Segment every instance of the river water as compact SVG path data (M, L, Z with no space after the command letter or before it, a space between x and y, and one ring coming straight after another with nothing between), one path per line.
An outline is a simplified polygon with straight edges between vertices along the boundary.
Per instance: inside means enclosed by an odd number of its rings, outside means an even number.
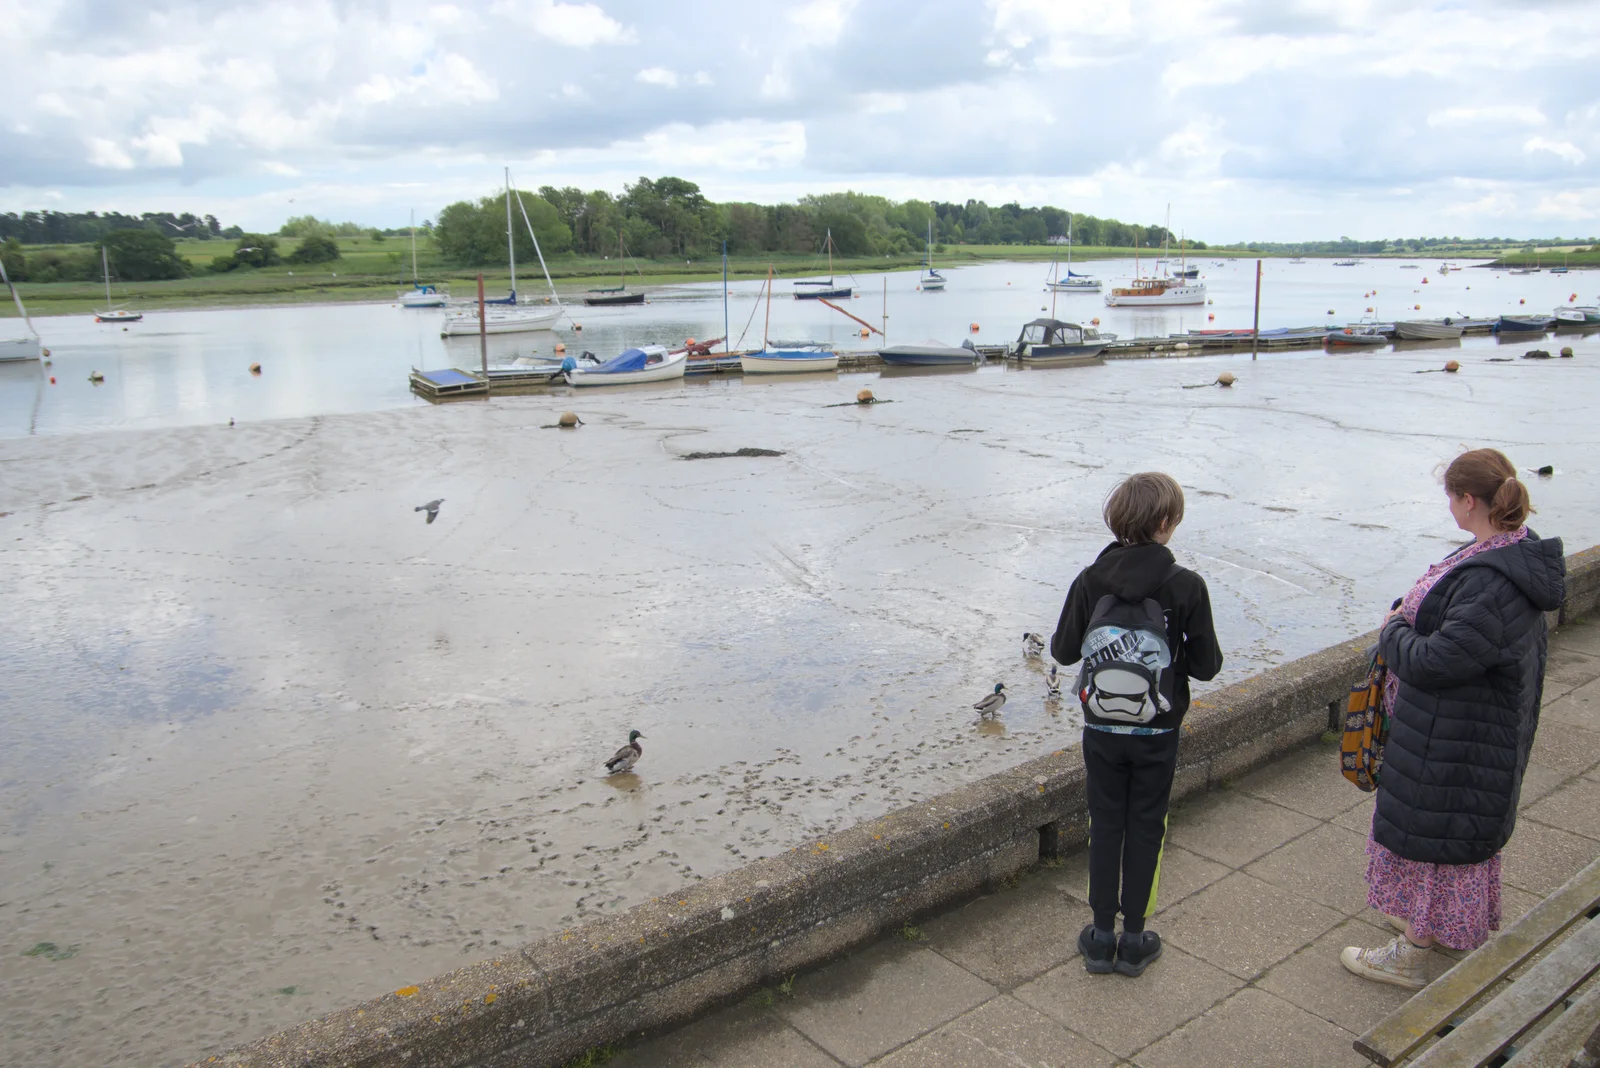
M1465 445L1494 444L1529 469L1541 529L1581 548L1600 540L1600 467L1590 406L1600 394L1600 342L1574 337L1575 360L1530 361L1494 339L1397 351L1116 361L1099 368L712 380L428 407L404 392L408 367L458 362L435 337L437 318L383 306L157 314L126 334L46 319L56 390L19 374L0 384L7 437L0 453L0 980L8 994L0 1064L180 1063L628 905L1075 741L1075 712L1045 703L1039 668L1019 655L1022 631L1050 631L1071 577L1105 542L1099 503L1123 473L1161 467L1185 484L1189 510L1173 548L1209 581L1230 681L1373 627L1391 599L1457 541L1435 470ZM1005 338L1038 309L1039 267L999 265L952 273L951 292L890 296L890 335ZM679 298L581 319L589 348L720 333L720 300ZM1474 315L1504 310L1514 281L1477 270L1414 287ZM1358 275L1334 295L1279 278L1263 293L1301 294L1262 324L1317 322L1311 311L1365 307ZM1248 267L1214 269L1218 323L1239 323ZM834 312L775 301L773 335L818 331ZM634 728L646 735L637 775L607 779L599 766ZM969 707L1000 680L1013 694L999 724L982 724ZM1528 307L1553 306L1549 276L1518 276ZM684 461L686 452L778 449L778 456ZM1156 331L1075 296L1119 333ZM586 421L574 432L542 429L570 406ZM413 507L438 496L446 501L432 526ZM847 405L862 386L890 404Z

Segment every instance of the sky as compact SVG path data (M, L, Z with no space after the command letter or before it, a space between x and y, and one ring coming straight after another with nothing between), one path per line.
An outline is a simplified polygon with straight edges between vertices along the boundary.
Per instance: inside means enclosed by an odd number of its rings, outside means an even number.
M1207 242L1420 236L1576 237L1600 233L1600 6L1588 0L1273 0L793 0L789 1L311 0L0 0L0 49L7 88L0 109L0 210L210 211L226 223L266 230L299 213L390 228L499 188L506 165L521 188L573 185L617 192L639 176L677 175L698 183L711 199L781 203L809 193L852 189L893 198L1047 204L1137 223L1163 222Z

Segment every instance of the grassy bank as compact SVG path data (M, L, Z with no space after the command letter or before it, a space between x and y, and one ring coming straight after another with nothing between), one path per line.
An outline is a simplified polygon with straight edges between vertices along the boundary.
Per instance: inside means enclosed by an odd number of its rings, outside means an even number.
M178 241L178 252L196 268L193 277L171 281L112 284L112 300L140 310L247 305L395 300L398 289L410 288L411 246L404 237L377 241L365 237L339 239L341 259L325 264L238 269L219 275L206 270L214 257L231 253L234 241ZM85 313L105 304L104 286L97 282L19 283L30 313L40 315ZM563 298L579 299L587 288L619 284L617 260L567 254L548 258L548 267ZM720 258L701 260L628 260L627 279L635 287L720 279ZM826 261L815 255L764 254L729 258L728 277L743 280L764 278L770 266L780 278L816 277L826 273ZM1050 262L1065 251L1055 246L997 245L961 245L935 254L936 265L949 267L1001 261ZM426 237L418 236L417 271L422 281L448 284L456 297L475 293L477 269L448 265ZM834 274L842 279L856 273L917 270L921 255L835 258ZM537 261L518 265L519 284L524 294L542 294L546 290ZM1073 250L1074 261L1134 256L1132 248L1081 247ZM509 272L503 267L484 270L486 290L490 295L503 295L509 284ZM1225 258L1226 253L1201 251L1192 259ZM16 314L8 303L0 315ZM292 249L294 241L284 240L283 249ZM29 253L47 246L28 246Z

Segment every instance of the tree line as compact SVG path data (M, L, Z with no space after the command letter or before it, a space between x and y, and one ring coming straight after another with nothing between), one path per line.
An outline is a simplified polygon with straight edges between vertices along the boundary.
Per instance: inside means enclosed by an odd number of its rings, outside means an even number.
M605 191L543 186L535 192L514 191L511 206L517 259L535 254L522 215L524 209L545 254L616 255L620 249L645 258L706 258L719 253L725 239L730 255L819 252L830 234L835 251L843 256L906 255L922 251L928 233L937 244L1043 244L1067 240L1068 211L1054 206L1024 207L1015 202L992 207L978 199L963 204L914 200L898 202L883 197L851 192L805 196L794 204L714 203L692 181L670 176L628 183L619 197ZM457 201L440 212L432 233L443 256L461 266L500 265L507 261L504 194L490 194L475 202ZM1071 218L1073 244L1124 247L1152 247L1177 238L1160 226L1145 226L1076 213Z
M190 261L179 255L173 239L151 230L129 228L110 231L92 245L27 249L15 236L0 241L0 258L11 281L43 283L54 282L99 281L107 268L115 281L130 282L157 281L189 277L196 269ZM310 264L330 262L342 258L337 240L325 233L308 233L287 255L280 251L278 236L238 232L233 251L214 256L206 269L213 273L226 273L242 268L259 268L286 264Z
M0 242L15 240L23 245L96 243L116 230L145 230L176 239L237 239L243 232L237 227L224 228L213 214L198 216L192 213L148 212L136 216L119 213L32 211L0 213Z

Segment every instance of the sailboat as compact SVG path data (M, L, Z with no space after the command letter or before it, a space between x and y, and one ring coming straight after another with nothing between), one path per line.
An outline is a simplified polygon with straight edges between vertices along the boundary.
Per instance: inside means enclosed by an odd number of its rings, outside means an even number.
M770 266L766 287L767 316L763 331L763 347L760 351L740 354L741 372L748 374L821 372L838 370L838 355L825 345L796 345L792 343L775 346L769 338L773 270Z
M919 287L925 291L933 290L942 291L946 283L945 277L932 267L931 258L932 252L931 229L931 218L928 223L927 243L925 257L925 273L919 278Z
M1136 250L1136 276L1125 286L1114 287L1105 297L1106 306L1163 306L1204 304L1207 298L1207 288L1205 282L1189 281L1185 253L1180 259L1179 275L1175 277L1168 273L1159 276L1141 277ZM1164 227L1163 244L1163 258L1167 254L1170 235L1170 205L1168 211L1168 225Z
M626 256L622 233L618 231L620 285L616 287L590 289L584 299L585 304L591 306L605 306L638 305L644 303L645 296L643 292L630 293L626 292Z
M1047 283L1051 291L1079 292L1097 292L1101 290L1102 284L1099 279L1084 275L1079 275L1071 271L1072 237L1072 221L1070 213L1068 217L1067 266L1067 273L1064 279L1057 275Z
M137 322L142 320L142 313L136 313L123 308L112 308L111 301L108 260L106 247L102 244L102 263L106 294L106 310L96 312L95 321L101 323L119 323Z
M28 334L11 337L0 335L0 362L13 362L40 359L43 352L40 338L29 317L18 293L5 271L3 257L0 257L0 281L3 281L11 295L21 321L26 327Z
M510 271L510 292L509 297L484 301L484 305L511 306L511 310L486 309L482 332L490 334L500 334L552 329L553 324L566 312L558 300L543 306L519 305L517 300L515 262L511 209L511 186L508 167L505 176L505 190L508 248ZM475 335L481 333L476 302L446 313L441 330L441 337ZM523 208L524 219L542 263L542 251Z
M853 296L853 286L837 286L833 275L831 229L826 233L825 246L828 256L829 277L826 281L818 280L803 280L792 283L796 288L794 295L795 299L849 298ZM808 287L803 289L797 287Z
M411 252L413 264L413 290L399 294L399 300L403 307L417 308L443 307L447 302L447 295L439 291L437 287L420 283L418 277L414 214L414 208L411 213L410 226Z

